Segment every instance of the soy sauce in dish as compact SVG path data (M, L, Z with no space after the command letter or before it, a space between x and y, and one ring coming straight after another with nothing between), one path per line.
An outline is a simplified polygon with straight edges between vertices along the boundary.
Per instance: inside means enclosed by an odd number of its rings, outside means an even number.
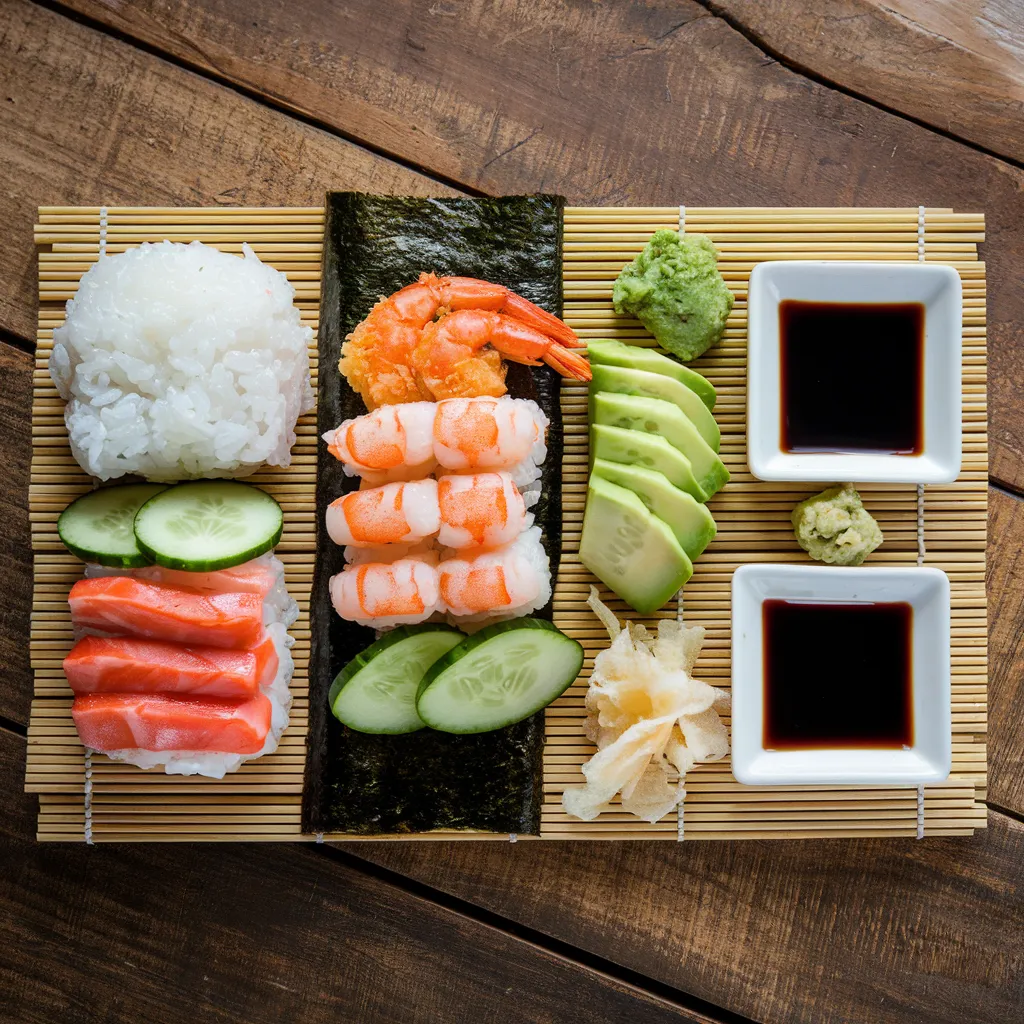
M924 306L919 303L839 303L786 300L780 303L781 449L791 453L862 453L912 455L921 454L923 443Z
M764 687L763 748L771 750L858 749L898 749L913 745L912 660L913 607L904 602L814 603L767 599L763 605Z

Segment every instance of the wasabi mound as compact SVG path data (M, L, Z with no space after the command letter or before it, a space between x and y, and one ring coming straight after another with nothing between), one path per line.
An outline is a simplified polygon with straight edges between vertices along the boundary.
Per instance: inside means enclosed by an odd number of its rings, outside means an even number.
M815 560L837 565L860 565L883 541L883 535L876 521L864 508L859 494L851 483L830 488L796 505L791 518L798 543Z
M653 235L641 253L622 270L613 287L613 301L616 312L637 318L664 348L686 361L697 358L720 339L733 304L733 297L717 268L717 251L708 237L698 234L681 234L663 228Z

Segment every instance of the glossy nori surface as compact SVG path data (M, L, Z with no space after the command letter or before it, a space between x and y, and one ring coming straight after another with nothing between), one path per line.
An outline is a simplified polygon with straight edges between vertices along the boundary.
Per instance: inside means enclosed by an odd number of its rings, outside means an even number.
M542 795L543 713L496 732L468 735L445 734L428 729L400 736L364 735L343 727L330 712L327 693L338 670L375 640L371 629L341 620L333 611L328 592L328 578L343 568L342 549L329 541L320 529L327 504L356 485L322 444L318 458L317 497L318 550L310 610L311 627L309 732L303 804L303 829L308 832L395 833L450 829L538 833ZM319 337L318 429L321 433L367 410L336 368L342 342L378 299L415 280L421 271L477 277L503 284L559 316L562 311L562 229L564 200L554 196L427 199L330 192L327 203ZM555 576L561 544L561 483L562 430L558 375L546 366L534 368L508 363L509 395L536 401L551 420L541 502L534 509ZM551 603L536 616L551 619Z

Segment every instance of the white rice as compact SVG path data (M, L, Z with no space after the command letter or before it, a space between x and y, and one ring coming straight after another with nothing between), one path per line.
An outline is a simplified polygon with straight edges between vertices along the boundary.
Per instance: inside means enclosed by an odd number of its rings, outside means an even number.
M76 296L67 303L66 323L55 331L49 371L66 404L65 419L74 456L85 471L103 480L136 473L153 480L246 476L264 464L288 466L297 416L313 408L308 359L312 331L301 324L293 289L283 274L262 263L246 244L241 259L194 241L188 245L163 241L99 260L82 278Z

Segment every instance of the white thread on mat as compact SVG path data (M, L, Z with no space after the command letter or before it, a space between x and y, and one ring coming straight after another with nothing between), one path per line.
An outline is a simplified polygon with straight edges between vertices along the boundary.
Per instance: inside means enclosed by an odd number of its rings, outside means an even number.
M92 751L86 747L84 757L85 771L83 793L84 827L84 840L86 844L93 845L92 826L93 828L92 815L93 770L92 763Z
M925 540L925 489L924 484L917 484L917 565L923 565L926 553Z
M684 811L685 789L682 798L677 806L677 841L683 841L685 829L685 815ZM681 588L677 596L676 622L682 623L684 618L684 606L683 589ZM679 205L678 230L681 235L686 233L686 205ZM679 783L682 787L682 779Z
M924 563L926 554L925 539L925 489L924 484L917 484L917 563L920 567ZM923 839L925 832L924 807L925 793L923 784L917 786L917 822L916 835L917 839ZM925 208L922 204L918 209L918 236L917 249L919 262L925 262Z
M99 216L99 233L98 254L101 258L106 256L108 224L108 210L106 206L101 206Z

